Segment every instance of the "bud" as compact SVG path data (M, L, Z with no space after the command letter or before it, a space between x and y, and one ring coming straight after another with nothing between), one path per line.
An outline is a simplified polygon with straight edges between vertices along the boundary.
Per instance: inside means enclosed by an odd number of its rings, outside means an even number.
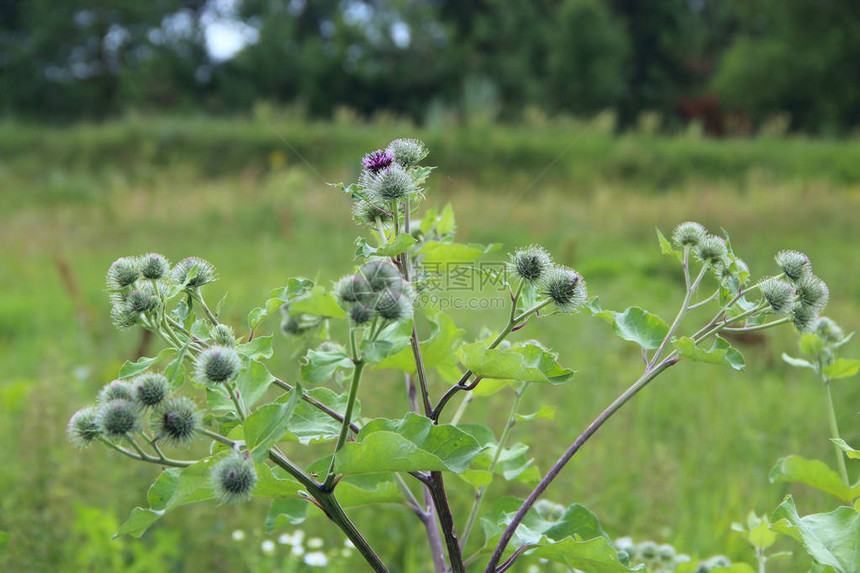
M399 271L392 262L381 260L372 260L362 265L359 269L358 274L365 278L372 291L376 292L387 291L394 291L399 292L402 288L402 279Z
M391 142L388 146L387 151L391 153L395 161L400 165L407 168L412 167L420 163L428 154L428 150L421 141L414 139L407 139L397 139Z
M547 271L542 281L543 289L542 293L553 301L560 311L567 312L575 310L586 302L587 294L586 284L581 275L572 269L561 266L555 266Z
M790 308L789 317L792 323L798 331L803 334L812 332L814 326L817 318L817 313L812 307L806 306L800 303L796 303Z
M657 557L658 551L657 544L652 541L645 541L640 543L638 547L638 553L643 561L649 561L653 560Z
M664 563L672 563L674 560L676 555L676 551L674 547L668 544L664 544L659 546L658 551L658 556L660 561Z
M147 279L156 280L164 278L170 271L170 264L167 258L162 255L155 253L151 253L140 256L139 260L139 264L142 276Z
M552 260L549 254L539 245L532 245L525 248L517 250L511 257L511 263L515 272L522 278L533 283L542 277L546 271L550 269L552 265Z
M376 226L378 220L383 223L390 221L393 217L387 210L369 201L362 200L355 202L353 209L354 216L361 222L372 226Z
M554 522L560 520L563 516L565 508L560 504L558 504L549 500L539 500L535 503L534 507L538 514L545 520Z
M175 284L184 285L189 289L197 288L215 280L215 269L213 265L204 259L197 257L189 257L180 261L176 264L171 272L171 279ZM196 275L189 280L187 278L190 271L196 267ZM188 281L186 286L186 279Z
M140 277L140 270L137 259L130 257L122 257L111 264L107 273L106 280L108 289L113 290L118 290L131 285Z
M413 309L410 299L406 296L399 294L396 295L388 292L384 292L379 295L375 308L379 315L384 319L392 321L398 321L407 320L412 317Z
M233 380L237 375L241 367L241 361L235 349L224 346L213 346L200 353L195 364L195 372L197 380L204 384L215 385Z
M416 186L412 177L404 168L399 165L393 165L390 167L380 172L371 179L368 191L371 196L386 204L396 200L403 199L417 192Z
M694 573L710 573L711 569L709 565L705 563L700 563L696 569L695 569Z
M362 160L362 163L365 169L369 172L375 174L384 169L388 168L394 161L394 155L387 150L382 150L380 149L366 154Z
M797 281L811 273L811 263L806 255L797 251L791 250L782 250L775 257L776 262L786 276L792 281Z
M190 441L194 433L200 426L200 416L193 401L184 397L173 397L164 401L154 413L151 418L151 425L157 436L172 444L185 444Z
M364 325L374 318L374 310L360 303L359 303L349 310L349 317L355 325Z
M726 557L721 555L711 557L708 561L708 564L712 567L717 568L730 567L732 564L730 560Z
M759 286L761 293L773 311L778 314L783 314L789 311L794 301L795 296L794 289L786 281L779 279L771 278L762 282Z
M701 224L694 222L686 222L677 226L673 232L672 239L676 247L696 247L707 237L707 230Z
M109 402L113 400L133 400L133 392L131 387L127 382L120 380L115 380L102 387L97 396L97 403L101 404Z
M702 262L714 265L725 259L728 253L725 240L717 236L709 235L704 238L697 246L695 250L697 258Z
M829 289L823 281L813 275L808 274L795 283L795 289L799 303L813 310L816 314L825 308L829 299Z
M89 406L76 412L71 418L68 424L67 431L68 438L73 444L79 448L84 448L99 437L100 431L97 422L96 408Z
M170 389L168 380L164 375L156 373L144 373L132 380L131 385L134 392L134 397L138 404L144 407L153 407L159 404L166 399L169 394Z
M216 494L226 502L231 503L249 499L252 491L257 481L257 475L252 463L241 454L233 454L219 461L213 469L211 477L212 486Z
M115 399L101 405L98 409L96 415L97 424L100 430L108 436L115 439L121 437L134 430L137 426L137 409L135 405L132 401L124 399Z
M110 314L112 322L117 329L125 329L135 325L137 322L139 314L129 310L125 304L114 304Z
M147 283L142 283L138 289L131 291L126 299L126 307L129 312L134 313L145 313L153 310L157 308L160 302L159 298L151 284Z
M236 344L234 332L230 326L223 324L218 324L210 329L209 334L212 340L214 340L216 344L228 347L232 347Z
M837 323L831 319L826 317L820 317L814 327L815 333L827 343L834 343L842 341L844 338L844 333Z
M342 278L334 285L334 293L341 303L352 303L360 301L366 301L372 294L372 289L365 277L360 274L354 274Z

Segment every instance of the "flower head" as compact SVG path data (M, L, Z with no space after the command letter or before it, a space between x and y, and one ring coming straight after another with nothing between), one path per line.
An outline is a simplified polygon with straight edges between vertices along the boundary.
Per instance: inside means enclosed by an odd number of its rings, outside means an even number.
M393 291L398 292L402 290L403 282L399 271L391 262L383 260L373 260L364 264L359 268L358 275L362 276L370 287L372 291L376 292L387 291Z
M147 279L156 280L164 278L170 271L170 263L167 258L162 255L155 253L151 253L140 256L138 263L140 267L141 275Z
M811 264L809 259L805 254L792 250L782 250L775 257L775 261L789 280L796 282L811 273Z
M135 400L143 407L153 407L163 402L167 397L170 391L168 379L163 375L156 373L144 373L132 380L130 384L133 391Z
M816 314L825 308L829 299L829 289L823 281L813 275L808 274L796 282L795 289L799 303L812 309Z
M672 237L674 244L678 247L696 247L704 240L707 235L707 230L701 224L694 222L686 222L677 226L673 232Z
M140 276L140 268L137 259L133 257L122 257L111 264L107 273L106 280L107 286L109 290L118 290L132 285Z
M132 313L145 313L153 310L157 308L159 304L159 298L151 284L147 283L143 283L137 288L130 292L125 300L127 310Z
M124 399L115 399L101 405L98 409L96 415L97 424L100 431L112 438L116 438L121 437L134 430L137 426L137 409L135 405L132 401Z
M230 326L223 324L214 325L210 330L209 334L211 338L216 344L227 347L232 347L236 344L234 331Z
M550 269L552 265L552 260L550 256L543 247L536 245L532 245L515 251L511 257L511 262L514 272L522 278L532 283L540 279L546 271Z
M547 271L542 281L542 294L551 299L558 309L564 312L576 310L585 303L587 296L586 283L580 274L574 270L564 266L555 266Z
M97 398L97 403L102 404L115 400L133 400L133 392L129 383L122 380L114 380L100 389Z
M88 406L76 412L71 418L68 424L67 433L69 440L75 445L80 448L84 448L99 437L101 433L97 421L96 407Z
M428 151L423 142L416 139L411 139L403 138L392 141L388 146L387 151L393 155L395 161L400 165L407 168L412 167L420 163L427 155Z
M349 316L353 323L358 326L366 324L372 320L375 314L374 310L363 304L359 303L349 309Z
M362 160L362 164L366 170L374 174L389 167L394 161L394 156L390 151L380 149L366 154Z
M762 294L766 301L771 307L774 313L781 314L787 313L792 307L795 297L795 293L793 287L785 281L780 279L771 278L762 282L759 286Z
M820 317L815 324L814 329L815 333L827 343L833 343L842 341L845 337L842 328L833 320L827 317Z
M799 332L803 334L812 332L816 322L817 314L813 308L796 302L791 308L788 315L792 323Z
M349 275L340 279L334 286L334 295L343 303L353 303L366 300L373 295L373 290L365 277L359 273L354 275Z
M171 271L171 280L175 283L184 286L189 289L197 288L215 280L215 269L213 265L204 259L197 257L188 257L178 262ZM190 273L194 270L193 275Z
M173 397L164 401L153 414L151 418L151 425L157 436L172 444L184 444L189 442L200 425L200 416L193 401L184 397Z
M218 462L212 470L211 480L214 491L224 502L231 503L249 499L252 491L257 481L257 475L253 463L241 454L234 453Z
M382 207L377 205L372 202L364 200L356 201L353 208L354 216L361 222L372 226L376 226L377 220L385 224L392 219L392 214Z
M712 235L704 237L696 247L696 255L700 261L714 265L724 260L728 253L727 246L725 240L719 237Z
M412 195L418 191L412 176L399 164L394 164L386 169L381 171L371 178L368 190L370 196L382 203L388 203L405 198Z
M235 349L231 347L221 346L212 346L203 351L199 356L195 364L195 372L198 381L205 384L215 385L233 380L238 373L241 367L241 361Z

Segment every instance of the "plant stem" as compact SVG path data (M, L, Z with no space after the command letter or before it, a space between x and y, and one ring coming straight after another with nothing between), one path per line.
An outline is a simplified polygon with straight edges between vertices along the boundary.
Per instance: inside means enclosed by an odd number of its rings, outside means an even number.
M318 400L303 392L301 396L302 400L313 406L326 414L330 417L340 422L344 422L344 417ZM293 390L294 386L280 379L276 378L271 383L288 392ZM356 434L360 430L359 426L354 423L350 423L350 430Z
M697 287L708 265L704 264L695 282L691 284L689 269L689 259L690 247L685 245L682 264L684 273L686 290L684 299L682 303L681 307L667 333L652 358L647 364L648 368L653 367L661 357L662 354L682 322L684 317L689 309L688 306L693 294Z
M99 440L107 446L130 458L137 460L164 466L183 468L195 464L198 460L189 461L185 460L175 460L167 458L161 459L151 457L145 454L139 455L124 448L107 439L100 437Z
M788 316L774 321L758 325L747 327L727 327L723 329L725 332L740 333L753 332L758 331L789 322L791 320Z
M497 448L488 470L492 477L496 467L512 430L516 423L516 416L523 396L530 383L526 383L520 388L515 390L515 395L508 418L498 443ZM460 542L461 548L465 547L484 499L484 495L489 485L478 488Z
M766 564L767 558L764 554L763 549L759 547L756 548L757 553L758 573L766 573Z
M209 321L211 322L213 326L220 324L218 320L214 315L206 304L199 290L195 289L192 296L200 305Z
M336 499L332 494L324 494L315 498L319 503L321 507L328 517L344 532L348 539L352 542L374 571L381 573L388 573L388 568L381 560L348 517Z
M835 439L839 439L840 435L837 423L836 415L832 398L830 381L822 373L822 379L824 383L826 398L827 411L831 437ZM833 445L837 458L837 464L841 478L846 486L850 486L850 484L844 457L842 450L834 443Z
M236 409L237 414L241 420L245 420L246 416L242 407L240 403L236 388L232 388L227 385L226 390Z
M507 526L486 567L484 573L495 573L496 567L515 531L527 513L542 494L576 453L597 431L609 418L652 380L666 369L675 364L679 360L671 354L653 369L646 369L642 376L600 414L569 447L529 495L518 510L512 520Z
M335 476L334 468L337 453L344 446L350 428L349 427L356 400L357 393L364 364L363 360L357 359L355 365L343 422L328 471L327 476L322 489L329 492L333 487Z

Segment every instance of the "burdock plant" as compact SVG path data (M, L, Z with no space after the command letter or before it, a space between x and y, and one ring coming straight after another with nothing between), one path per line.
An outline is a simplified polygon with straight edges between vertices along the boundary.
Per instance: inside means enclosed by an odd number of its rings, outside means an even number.
M355 506L378 504L381 517L393 501L406 505L427 533L426 558L435 572L506 571L525 555L592 572L634 571L641 563L666 570L684 561L673 547L650 542L613 544L593 514L577 503L565 506L539 498L601 426L660 374L683 360L745 368L742 355L723 335L754 332L791 324L800 332L815 361L793 359L816 370L825 382L858 369L835 358L837 349L849 339L834 321L820 316L830 296L826 284L812 274L809 258L795 251L782 251L760 281L734 252L731 242L693 221L680 224L668 239L658 232L660 249L678 263L683 280L678 311L670 321L636 306L620 311L604 310L579 271L558 263L542 245L520 246L486 274L473 263L492 248L455 242L453 209L425 209L417 219L431 167L422 165L428 150L419 140L399 139L362 157L358 182L342 188L366 236L358 237L355 263L331 286L293 277L249 313L245 324L228 324L205 300L217 273L211 262L186 256L172 267L159 253L119 258L106 273L112 319L120 327L140 327L157 335L163 347L156 355L124 364L117 379L100 390L95 406L84 407L69 420L68 436L77 447L98 442L129 458L168 468L157 477L149 507L136 510L119 532L139 535L162 516L187 501L214 498L233 503L255 496L273 499L267 523L298 522L308 513L323 516L342 531L374 571L388 571L387 555L379 555L347 515L342 500ZM638 347L644 362L639 376L562 451L543 476L536 470L526 444L511 444L515 426L535 418L521 412L522 398L535 385L563 386L574 378L574 371L560 364L558 355L534 338L546 319L570 329L605 328ZM448 280L466 273L495 281L507 294L503 313L477 336L457 327L452 317L428 305ZM499 400L510 389L509 413L499 432L468 421L470 403L478 398ZM287 381L271 372L267 362L283 343L298 357L299 379ZM396 392L381 376L386 369L401 372L405 400L374 400L375 407L360 409L359 393ZM523 499L502 498L498 480L519 480L532 489ZM161 449L192 445L197 436L208 443L174 459ZM268 319L278 309L287 338L276 346L270 332L279 326ZM448 501L455 494L472 502L461 513ZM713 560L700 562L700 567L718 567Z

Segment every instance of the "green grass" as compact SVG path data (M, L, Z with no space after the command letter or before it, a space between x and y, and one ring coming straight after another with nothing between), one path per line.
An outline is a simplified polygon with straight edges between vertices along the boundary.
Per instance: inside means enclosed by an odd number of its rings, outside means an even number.
M0 450L5 468L0 474L0 529L13 535L0 559L4 570L146 570L159 566L175 571L274 570L258 551L266 505L258 500L241 507L191 506L172 513L141 541L108 539L112 531L143 498L158 469L127 461L95 447L78 454L64 439L65 423L136 350L140 333L113 330L102 279L109 263L120 256L158 250L173 259L196 254L216 263L221 278L206 291L216 301L227 291L226 319L241 330L246 312L293 275L328 281L350 270L357 228L350 221L348 200L323 182L353 178L357 156L411 130L405 125L343 126L276 123L321 174L310 171L260 122L151 119L102 126L80 126L62 130L9 125L0 128L0 370ZM682 297L682 277L672 259L660 256L654 232L690 219L731 232L734 247L758 276L774 272L771 256L781 248L803 249L832 291L829 313L850 331L860 325L860 271L855 258L860 239L860 146L855 142L768 141L722 142L585 135L531 188L530 183L576 137L573 131L505 128L486 132L423 132L440 167L431 177L428 204L454 203L460 241L502 242L509 248L536 241L582 273L606 309L639 305L670 319ZM751 511L769 512L789 490L798 494L801 511L827 510L829 500L803 488L768 484L767 474L776 459L791 452L832 461L821 387L780 360L782 351L794 352L796 336L786 327L743 349L749 366L743 374L706 365L681 364L662 377L613 418L577 457L546 495L560 503L583 502L600 516L609 534L674 543L683 552L704 556L721 553L751 562L752 553L728 527ZM634 348L613 338L604 322L579 314L535 321L517 336L545 340L578 375L567 387L533 389L526 397L526 410L552 403L557 419L515 428L514 440L529 442L543 470L599 411L637 376L641 361ZM427 571L421 526L405 509L391 508L352 512L396 571ZM401 383L386 372L370 373L360 395L365 412L396 417L406 408ZM849 379L834 387L840 425L848 443L860 443L857 381ZM471 406L466 418L501 426L511 395L502 393ZM483 324L499 328L505 311L451 311L474 338ZM294 378L296 342L278 336L271 371ZM469 489L451 477L452 501L463 520L470 500ZM302 527L325 537L329 546L343 542L321 519ZM310 460L329 453L325 446L310 452L288 451L296 459ZM773 570L801 571L806 563L798 557ZM249 533L245 543L230 542L230 532L238 527ZM431 390L439 396L444 385L436 379ZM276 318L263 325L276 332Z

